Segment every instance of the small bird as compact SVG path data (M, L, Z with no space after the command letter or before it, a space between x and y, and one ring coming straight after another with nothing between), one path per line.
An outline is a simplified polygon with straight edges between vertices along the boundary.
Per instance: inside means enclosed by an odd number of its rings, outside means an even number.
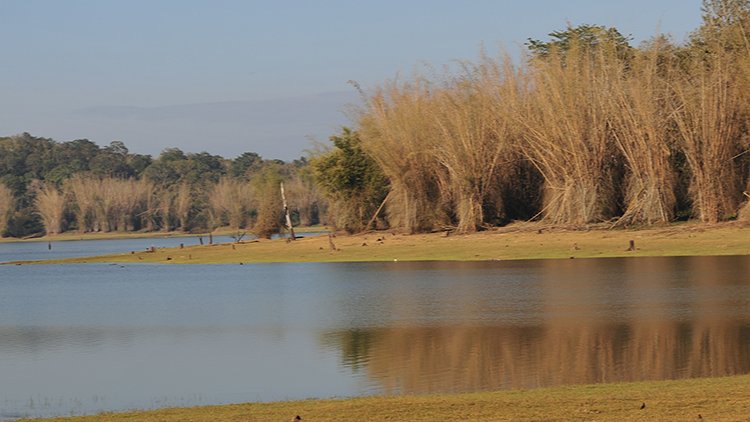
M702 420L703 418L701 414L698 414L698 419Z
M303 419L298 415L292 420L295 421L300 421Z
M641 410L645 409L646 407L645 401L640 407Z

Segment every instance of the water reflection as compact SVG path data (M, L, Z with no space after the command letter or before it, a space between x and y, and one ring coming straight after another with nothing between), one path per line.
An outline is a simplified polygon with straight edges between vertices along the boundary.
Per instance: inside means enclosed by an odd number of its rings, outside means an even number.
M559 260L534 263L533 282L523 273L511 277L505 272L501 280L463 279L449 290L435 289L427 293L401 286L397 297L380 298L397 305L393 312L411 317L414 313L450 316L452 321L441 318L424 318L417 324L370 327L329 331L323 337L322 344L339 350L343 365L379 384L385 392L412 394L541 387L570 384L708 377L750 373L750 299L748 287L749 260L744 257L683 257L627 260ZM465 275L477 269L475 264L466 264ZM350 304L344 303L345 310L356 309Z
M541 387L571 384L653 380L732 375L750 373L750 323L734 321L715 325L678 323L652 324L598 324L559 326L437 327L387 328L330 332L324 338L324 343L341 349L342 364L377 381L386 393L404 393L415 394Z
M0 420L13 415L49 416L156 407L394 393L426 393L538 387L564 384L750 374L750 257L711 257L452 263L372 263L232 265L128 265L0 266Z

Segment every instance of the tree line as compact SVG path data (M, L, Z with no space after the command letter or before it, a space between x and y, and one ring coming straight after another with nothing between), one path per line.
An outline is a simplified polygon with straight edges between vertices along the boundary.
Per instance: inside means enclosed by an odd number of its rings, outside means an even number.
M207 153L187 153L175 148L166 149L155 159L147 155L132 154L122 142L115 141L103 148L86 139L62 142L25 134L0 138L0 232L7 236L20 237L76 231L80 232L167 231L175 230L205 232L221 227L248 230L267 238L281 228L279 183L284 180L296 224L308 225L319 223L325 211L325 202L317 194L306 157L288 163L278 160L265 160L256 153L248 152L233 159L228 159Z

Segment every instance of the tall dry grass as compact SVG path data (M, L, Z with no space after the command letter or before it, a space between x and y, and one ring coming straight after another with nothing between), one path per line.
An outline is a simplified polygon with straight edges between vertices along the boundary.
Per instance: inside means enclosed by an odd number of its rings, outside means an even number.
M212 187L209 193L209 204L214 222L222 221L226 220L231 229L236 230L246 226L249 211L252 204L253 195L248 184L243 181L223 177L216 185Z
M679 75L672 85L674 89L673 114L679 135L678 139L681 149L684 153L690 170L690 192L695 214L701 221L712 223L728 218L736 212L741 196L741 180L735 159L741 151L740 141L747 124L746 105L742 101L744 86L739 82L740 76L734 63L735 55L716 47L710 55L694 54L690 57L686 70Z
M520 151L530 160L544 177L542 219L554 224L585 224L611 218L616 203L613 182L613 144L609 133L608 114L609 109L605 94L612 89L613 77L610 67L617 59L616 52L603 48L591 51L573 42L567 51L552 50L547 56L533 59L522 87L524 94L514 106L516 119L521 127L521 140Z
M318 190L312 177L307 177L296 172L289 181L285 181L286 192L290 208L297 211L300 225L305 226L311 226L316 219L319 219L319 206L322 200L322 196Z
M663 39L657 39L648 49L637 52L630 63L614 63L611 67L614 76L610 91L601 93L608 101L612 137L624 160L626 171L624 182L624 203L622 215L618 219L619 224L647 223L666 223L673 220L676 201L676 174L672 162L673 140L670 135L673 127L669 110L671 98L670 81L674 64L670 52L665 48Z
M424 77L416 75L412 81L406 82L391 81L378 88L369 98L360 120L360 134L363 146L380 167L390 182L390 190L387 208L387 215L391 226L410 232L429 230L450 223L444 208L446 199L440 189L438 173L442 170L429 153L437 137L436 128L431 114L434 109L433 93L436 88Z
M13 209L13 204L14 204L12 192L4 183L0 183L0 235L1 237L7 228L7 224Z
M194 202L190 186L185 181L178 186L175 198L175 210L180 227L183 231L187 231L189 228L189 222Z
M69 192L75 203L75 214L78 230L81 232L86 232L93 231L93 224L94 212L96 205L96 189L94 186L94 180L81 175L77 175L66 181L65 185L65 189Z
M65 194L56 187L48 184L39 183L35 190L36 195L34 201L37 213L41 218L47 234L52 235L61 233L64 219L64 215L66 207L66 199Z
M390 225L413 233L452 225L461 233L502 222L505 215L537 215L551 224L580 225L617 218L616 225L668 223L689 206L702 221L714 222L735 216L750 174L747 131L750 101L750 41L736 26L725 30L732 38L681 47L672 45L665 37L658 37L640 49L623 52L622 47L606 39L584 45L573 39L561 49L552 48L544 55L530 57L524 66L513 66L505 55L496 60L483 55L477 63L464 63L461 72L430 78L418 74L408 81L389 81L372 91L361 114L359 131L366 151L382 169L391 184L386 211ZM688 184L691 204L686 204L682 187ZM542 203L536 206L538 191Z
M157 192L156 212L159 217L160 225L161 230L165 232L170 231L173 226L173 220L175 205L175 193L169 188L164 187Z
M133 231L145 217L146 221L145 226L149 227L149 220L156 212L153 207L159 208L153 197L156 189L152 183L144 180L140 181L132 179L104 178L76 176L66 182L65 188L69 193L75 204L73 208L79 231L85 232L92 231L96 232L125 231Z
M451 214L455 216L457 232L474 232L486 224L489 216L484 214L486 210L493 210L493 219L503 219L502 188L511 168L516 165L514 146L517 131L513 126L513 120L506 105L516 94L515 70L507 57L499 62L484 56L478 64L464 64L462 73L436 92L432 101L433 109L430 113L431 123L435 128L434 142L427 147L432 157L442 170L437 175L443 196L449 198Z

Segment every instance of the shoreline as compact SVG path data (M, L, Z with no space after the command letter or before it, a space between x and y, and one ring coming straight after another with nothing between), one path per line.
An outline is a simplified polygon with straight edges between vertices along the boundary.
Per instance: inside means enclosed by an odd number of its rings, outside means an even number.
M286 262L361 262L428 261L494 261L540 259L603 258L658 256L687 256L750 255L750 224L736 222L711 225L691 223L636 229L606 229L574 230L527 223L512 225L501 229L462 235L441 233L407 235L384 231L352 235L314 236L300 238L292 242L282 239L269 240L263 239L232 243L157 249L153 252L137 251L108 255L53 260L13 262L8 264L116 263L199 264L240 264Z
M534 420L587 420L610 421L635 420L697 421L704 420L745 420L750 412L750 397L746 394L750 375L735 375L726 377L561 386L535 389L449 394L357 397L342 399L319 399L273 402L233 404L110 413L85 416L38 419L22 419L23 421L68 422L129 421L156 422L189 421L292 421L298 414L302 421L340 421L363 420L372 421L401 420L416 421L461 420L501 421Z
M196 233L191 233L180 231L170 231L166 232L93 232L89 233L67 232L52 236L46 235L38 237L28 238L22 238L0 237L0 243L57 242L95 240L141 239L156 238L173 238L206 237L210 236L208 232ZM301 232L311 233L324 232L330 230L326 227L320 226L313 226L309 227L294 227ZM210 233L214 236L230 236L238 231L226 228L220 228ZM250 235L250 231L242 229L241 232L246 232Z

